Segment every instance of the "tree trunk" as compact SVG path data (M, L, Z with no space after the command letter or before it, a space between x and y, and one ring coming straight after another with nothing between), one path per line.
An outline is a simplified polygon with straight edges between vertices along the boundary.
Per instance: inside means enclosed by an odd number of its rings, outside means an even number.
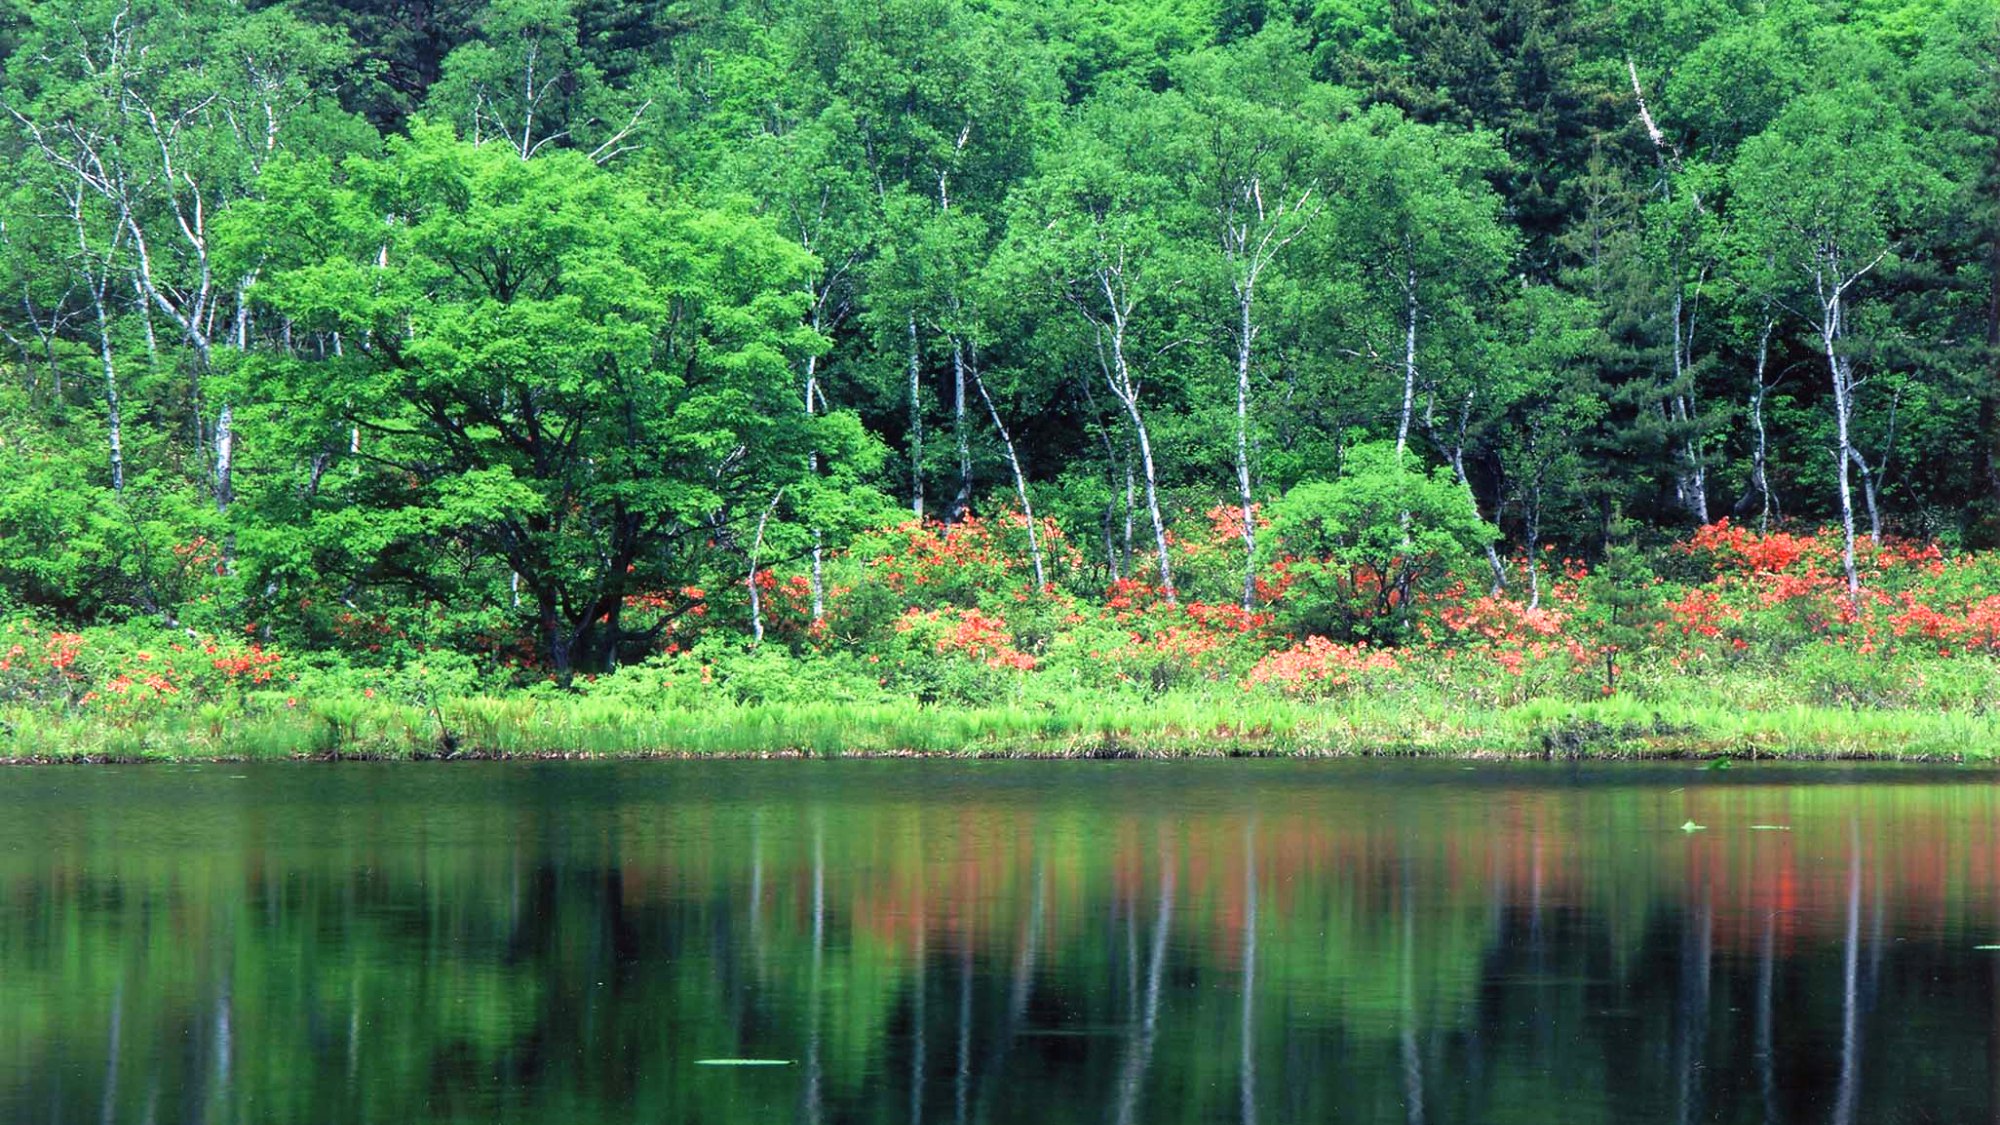
M920 520L924 515L923 453L923 419L920 374L920 356L916 318L913 308L908 315L908 372L910 415L910 458L912 478L912 512Z
M1145 498L1159 556L1160 588L1170 603L1177 600L1163 519L1158 497L1157 474L1148 432L1138 402L1138 389L1133 381L1125 354L1122 317L1111 332L1114 378L1110 389L1125 407L1138 444Z
M964 342L955 336L952 341L954 386L953 405L953 424L958 462L959 484L947 517L947 522L956 522L963 519L969 510L973 487L969 432L966 423L966 363Z
M1767 321L1759 337L1755 371L1756 389L1751 402L1751 414L1754 436L1752 463L1752 487L1759 494L1760 504L1759 531L1767 531L1776 503L1769 481L1768 468L1768 436L1764 416L1764 405L1770 387L1765 378L1768 363L1769 343L1776 321Z
M761 595L757 580L760 569L761 552L768 522L782 498L784 489L780 488L760 515L749 559L749 571L746 582L749 595L753 645L760 645L764 638Z
M1414 266L1406 267L1405 280L1405 341L1403 371L1404 376L1403 399L1398 429L1396 448L1399 460L1407 448L1408 435L1413 414L1417 371L1417 322L1419 310L1416 291L1416 279Z
M816 526L811 532L812 542L809 577L813 621L817 623L825 617L825 592L823 568L823 535ZM815 398L818 392L817 377L817 356L808 356L805 363L804 405L806 414L809 419L816 415ZM815 449L808 454L808 472L810 477L818 478L821 468L821 454ZM816 333L820 330L820 316L816 305L811 325Z
M1025 520L1037 593L1041 592L1047 585L1035 518L1024 474L1016 448L978 369L975 351L969 369L977 392L986 406L995 429L1002 443Z
M1451 445L1445 450L1456 480L1465 491L1476 517L1483 519L1477 494L1470 482L1465 466L1464 456L1465 438L1474 397L1469 391L1462 403L1457 428ZM1493 543L1487 542L1484 548L1492 580L1491 593L1498 596L1506 587L1506 569ZM1434 444L1444 448L1437 434L1432 411L1427 409L1425 421L1426 430Z
M559 613L556 600L552 593L537 588L538 615L541 621L542 631L548 642L551 668L560 684L568 685L572 670L572 638L569 630L563 622Z
M1821 335L1835 399L1837 445L1836 449L1838 492L1843 529L1843 565L1850 599L1857 611L1860 603L1860 587L1855 559L1855 523L1850 468L1854 453L1851 437L1851 424L1853 387L1851 358L1840 353L1839 346L1843 328L1842 296L1836 288L1822 306Z
M1864 505L1868 514L1870 529L1870 541L1878 547L1881 542L1881 525L1877 494L1877 479L1873 469L1857 450L1850 450L1851 457L1860 474Z
M1530 489L1523 506L1524 544L1527 557L1527 573L1530 590L1528 609L1538 609L1541 593L1539 580L1540 532L1543 504L1543 489L1542 478L1538 472L1535 484Z
M1134 571L1132 565L1136 520L1136 478L1129 450L1124 462L1123 521L1120 560L1124 576L1130 577Z
M1455 445L1451 452L1451 461L1455 476L1468 496L1476 516L1480 516L1478 499L1464 467L1463 445ZM1497 595L1506 588L1506 568L1493 543L1489 541L1483 546L1492 579L1492 593Z
M220 407L215 426L215 454L214 485L216 506L219 513L226 514L232 499L233 445L233 408L226 400Z
M1673 422L1682 430L1679 454L1680 463L1676 475L1676 489L1684 505L1702 527L1710 523L1705 460L1696 429L1698 417L1691 380L1691 333L1685 322L1684 298L1677 283L1672 302L1673 328L1672 342L1673 390L1670 396Z
M140 315L144 338L151 370L157 373L160 366L158 343L150 305L145 299L145 295L135 276L132 280L136 308Z
M95 315L107 413L107 435L110 471L115 495L123 499L124 475L122 447L122 418L114 353L111 340L106 298L112 270L108 259L104 262L102 272L93 277L89 268L93 256L89 243L82 211L83 189L79 184L68 198L81 255L79 260L84 273L84 284L90 294ZM55 392L60 396L60 377L55 380Z
M94 281L86 276L85 281L91 291L98 331L100 357L103 373L107 414L107 431L110 470L114 493L123 499L124 473L122 446L122 417L115 361L111 343L109 321L104 298L109 271L107 266L106 278Z
M1256 600L1256 551L1255 518L1248 450L1248 415L1251 353L1254 336L1252 321L1253 282L1246 281L1238 289L1239 321L1237 360L1236 433L1236 470L1245 557L1242 593L1242 605L1245 610L1253 610Z

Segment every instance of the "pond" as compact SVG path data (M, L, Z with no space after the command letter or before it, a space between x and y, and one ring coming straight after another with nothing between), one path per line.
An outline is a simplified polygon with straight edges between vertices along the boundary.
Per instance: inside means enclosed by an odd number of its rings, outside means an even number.
M33 1122L1068 1123L1244 1122L1896 1122L1989 1120L2000 1105L2000 948L2000 885L2000 789L1985 770L1343 762L769 762L44 767L0 772L0 1122Z

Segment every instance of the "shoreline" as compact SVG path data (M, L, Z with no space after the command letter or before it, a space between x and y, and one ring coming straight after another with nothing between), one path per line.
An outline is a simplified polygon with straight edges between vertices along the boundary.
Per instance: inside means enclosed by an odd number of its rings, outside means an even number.
M1058 762L1121 761L1185 762L1240 760L1343 761L1393 758L1413 761L1621 763L1719 762L1823 764L1994 765L1993 761L1949 753L1860 751L1796 752L1757 755L1728 751L1679 750L1645 753L1591 753L1563 756L1497 751L1365 751L1343 752L1260 750L1105 752L1074 750L865 751L822 753L793 750L726 752L652 751L609 753L551 751L392 754L346 753L307 755L228 755L197 757L83 755L47 757L0 757L0 769L78 766L102 767L217 764L287 764L573 762L812 761L1035 761Z
M1123 699L1064 710L1036 704L942 707L905 701L723 705L697 710L618 708L547 698L481 697L450 701L435 708L340 699L276 708L252 706L195 721L176 714L120 727L94 717L23 709L0 711L0 766L222 762L730 760L1144 760L1424 758L1475 761L1857 761L1967 764L1994 762L2000 743L2000 718L1969 711L1855 710L1805 705L1753 712L1621 698L1584 702L1537 700L1485 709L1411 706L1409 700L1357 698L1312 701L1197 698Z

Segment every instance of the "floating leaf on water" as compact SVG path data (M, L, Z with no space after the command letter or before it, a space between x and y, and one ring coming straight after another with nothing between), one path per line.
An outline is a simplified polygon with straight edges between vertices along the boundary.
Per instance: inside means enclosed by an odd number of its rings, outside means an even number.
M1680 828L1681 831L1689 833L1706 830L1707 826L1698 824L1691 820L1687 820Z
M696 1060L696 1065L711 1066L786 1066L793 1065L794 1060L786 1059L731 1058L711 1058Z
M1762 824L1754 824L1749 826L1752 831L1790 831L1792 826L1786 825Z

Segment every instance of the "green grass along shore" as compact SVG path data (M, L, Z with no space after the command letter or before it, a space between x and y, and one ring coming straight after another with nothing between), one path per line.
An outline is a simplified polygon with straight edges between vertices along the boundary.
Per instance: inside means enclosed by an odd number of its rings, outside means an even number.
M613 701L470 697L429 708L356 697L172 714L132 727L30 708L0 710L0 762L17 763L356 759L743 757L1027 757L1044 758L1409 755L1478 758L1783 758L1978 762L1991 760L2000 744L2000 717L1973 711L1863 710L1805 705L1756 710L1616 697L1595 702L1539 701L1485 709L1362 697L1316 701L1169 697L1049 706L933 706L911 701L725 704L693 710L644 709Z

